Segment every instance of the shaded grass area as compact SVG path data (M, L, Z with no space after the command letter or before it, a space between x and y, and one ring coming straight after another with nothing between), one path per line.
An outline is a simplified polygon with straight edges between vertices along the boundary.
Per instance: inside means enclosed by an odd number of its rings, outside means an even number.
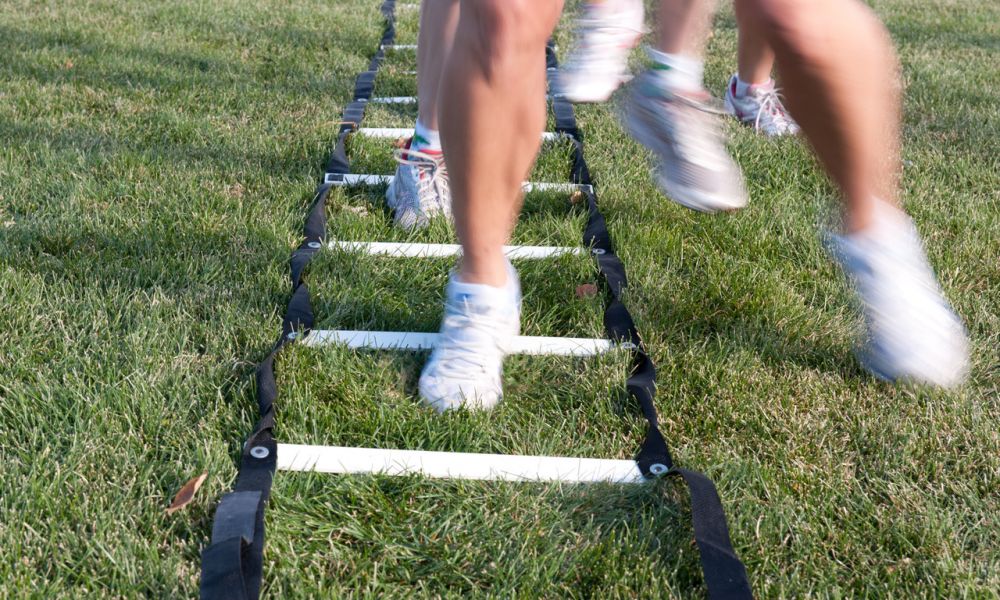
M251 370L273 342L288 293L287 262L357 72L365 68L382 30L373 2L107 2L82 0L55 5L10 1L0 13L0 325L8 333L0 363L0 597L193 596L214 503L232 484L239 445L255 419ZM751 207L739 214L716 218L694 214L663 200L652 186L642 151L618 128L611 105L578 110L605 214L634 284L626 298L657 364L662 426L680 464L704 471L719 484L736 544L760 597L842 596L995 597L1000 569L1000 399L1000 144L998 9L990 2L875 2L898 44L906 87L904 196L948 296L969 327L974 349L972 382L958 393L889 386L866 377L850 354L861 325L849 291L821 248L815 230L835 224L834 193L800 140L767 141L732 123L726 126L750 187ZM685 497L671 481L637 488L496 484L280 473L269 510L265 593L272 597L360 596L365 597L698 597L703 594ZM626 365L621 354L588 360L512 357L506 365L506 402L492 414L432 416L414 402L422 355L294 348L279 358L279 439L290 442L626 458L637 448L644 426L623 390ZM328 253L317 258L308 274L319 324L325 328L435 330L448 261L381 260ZM601 332L600 298L576 298L575 287L597 277L589 259L569 256L552 263L522 263L526 335L595 336ZM453 242L444 222L416 235L394 231L377 189L337 191L329 201L332 239ZM557 194L527 197L515 243L577 245L586 215ZM726 7L717 18L705 74L717 95L735 64L735 21ZM412 56L391 56L376 85L377 95L414 95ZM390 173L389 143L356 139L350 148L356 172ZM192 506L168 518L162 510L181 483L204 470L210 477ZM566 178L566 147L547 145L532 178L558 182ZM414 107L381 107L370 110L365 126L410 126ZM415 42L416 12L401 14L399 43ZM570 47L570 13L556 35L562 54Z

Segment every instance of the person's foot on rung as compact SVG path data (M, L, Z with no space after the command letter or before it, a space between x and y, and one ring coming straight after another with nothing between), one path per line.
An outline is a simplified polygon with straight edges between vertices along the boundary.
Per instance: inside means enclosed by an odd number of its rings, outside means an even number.
M609 0L600 3L586 2L582 14L577 21L574 46L564 66L560 69L557 90L573 103L604 102L627 78L627 61L630 50L634 47L644 30L644 8L641 0Z
M872 225L858 233L830 237L830 251L855 283L864 308L867 339L857 354L863 366L879 378L891 381L904 380L952 388L962 383L970 366L967 334L960 320L948 304L926 259L918 234L909 217L891 205L878 201Z
M743 208L748 200L740 169L727 152L720 129L718 111L707 104L711 98L705 90L689 91L665 89L655 72L647 71L636 78L624 108L623 120L626 128L634 138L653 152L657 157L656 181L665 195L682 206L702 212L730 211Z
M783 105L779 92L772 79L766 83L749 85L739 80L738 75L734 74L728 83L724 101L725 110L743 123L770 137L776 137L788 135L796 135L799 131L799 127Z
M521 297L519 280L516 271L508 263L508 280L503 288L480 284L463 283L453 271L446 289L444 314L438 342L421 374L419 388L422 402L440 412L465 406L471 409L490 409L502 399L502 364L512 339L519 331Z
M394 223L405 229L426 228L431 219L438 215L451 216L451 197L447 171L437 132L424 128L418 120L414 136L394 152L398 165L394 177L387 190L386 197L388 206L394 211Z

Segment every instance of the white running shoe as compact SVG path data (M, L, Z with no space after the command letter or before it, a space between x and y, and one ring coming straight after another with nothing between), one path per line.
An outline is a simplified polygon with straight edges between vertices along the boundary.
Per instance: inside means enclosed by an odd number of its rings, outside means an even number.
M426 228L431 218L440 214L451 217L451 198L447 170L443 156L440 152L424 152L410 149L411 140L402 148L395 150L395 158L398 164L394 177L387 190L386 197L388 206L394 211L394 223L405 229Z
M831 236L831 251L854 281L863 303L868 338L865 347L858 351L859 361L877 377L888 381L907 380L944 387L954 387L962 383L970 366L967 335L961 322L947 303L926 259L918 234L911 221L904 213L880 201L872 227L859 234Z
M774 85L773 81L768 84L754 85L750 86L746 95L737 96L737 76L733 75L728 83L724 101L726 111L739 119L742 123L752 126L769 137L775 137L789 135L795 135L799 133L799 126L792 118L783 104L779 91Z
M516 271L508 263L508 283L502 288L460 282L453 271L446 289L445 309L438 343L422 372L419 383L419 390L423 403L440 412L465 406L471 409L490 409L502 399L502 364L513 337L519 333L521 297L519 280Z
M627 61L629 52L637 43L644 30L644 12L642 0L614 0L599 4L586 3L583 13L576 22L575 45L559 74L558 92L574 103L589 103L606 101L615 90L628 79Z
M747 195L739 166L731 158L725 148L725 141L719 128L719 111L708 106L710 96L704 91L693 94L675 93L663 90L658 86L652 73L647 72L637 77L624 108L623 120L626 128L636 140L655 153L659 161L656 179L662 191L672 200L688 208L703 212L729 211L743 208L747 202Z

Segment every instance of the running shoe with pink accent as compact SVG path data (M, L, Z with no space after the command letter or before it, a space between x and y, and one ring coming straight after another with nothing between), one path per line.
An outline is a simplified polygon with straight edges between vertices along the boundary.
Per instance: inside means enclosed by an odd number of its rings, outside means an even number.
M442 152L411 150L409 141L405 147L396 150L395 157L398 164L394 177L387 190L386 197L388 206L394 211L394 223L405 229L423 228L428 226L430 219L438 215L444 215L450 218L451 212L451 198L447 170Z
M799 127L783 105L779 89L775 87L773 80L765 84L750 85L745 95L738 95L737 75L733 75L727 86L724 102L726 111L748 125L770 137L776 137L788 135L796 135L799 131Z

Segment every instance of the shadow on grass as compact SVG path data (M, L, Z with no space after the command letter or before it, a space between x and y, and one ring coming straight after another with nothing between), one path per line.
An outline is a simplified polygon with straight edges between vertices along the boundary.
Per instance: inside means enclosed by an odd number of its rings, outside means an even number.
M261 29L254 45L270 39L276 45L319 47L336 53L337 61L331 61L327 70L310 70L288 60L278 62L266 56L248 61L226 60L206 54L193 54L189 51L157 49L150 46L124 45L111 42L88 31L70 29L48 32L21 29L0 25L0 47L7 56L20 52L34 52L57 49L75 56L74 66L58 65L43 65L30 61L7 61L0 72L33 80L43 85L74 83L98 89L113 89L130 94L141 88L160 90L195 89L209 91L229 90L235 84L259 86L262 91L283 100L309 95L324 94L344 102L349 101L357 65L369 60L373 45L378 39L374 33L361 28L349 28L323 32L298 28ZM220 24L206 20L197 26L202 30L211 30ZM238 39L247 33L234 27L225 32ZM247 46L247 40L231 43L235 47ZM345 52L345 48L358 48L359 52Z
M341 591L377 588L384 594L411 588L416 580L422 588L447 597L488 593L494 596L561 597L613 597L642 589L652 597L667 593L663 587L693 595L703 589L685 501L674 482L653 482L642 486L530 484L427 480L419 477L335 476L316 474L285 474L279 479L272 509L277 513L271 533L272 542L320 558L304 564L289 565L272 553L270 592L276 595L291 594L298 586L334 585ZM391 546L381 542L386 539L399 540ZM298 498L311 498L309 505Z

